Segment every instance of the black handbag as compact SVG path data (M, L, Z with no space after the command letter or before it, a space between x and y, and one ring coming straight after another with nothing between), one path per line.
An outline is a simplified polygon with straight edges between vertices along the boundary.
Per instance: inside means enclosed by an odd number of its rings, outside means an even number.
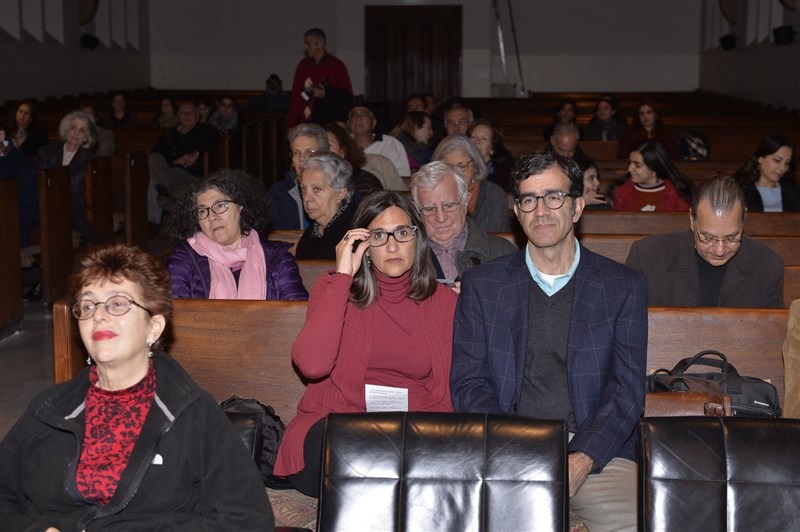
M691 357L683 359L671 370L661 369L655 372L648 380L648 392L670 389L677 390L687 390L678 382L672 382L674 377L688 377L708 380L718 385L731 400L731 411L733 416L770 417L780 417L781 411L777 390L774 385L762 379L753 377L741 376L733 365L729 363L726 356L718 351L710 350L705 350ZM689 373L688 370L694 366L702 366L718 368L720 372L702 373Z
M259 469L265 486L274 489L288 489L292 487L286 479L272 475L278 448L285 431L285 425L271 406L265 405L254 399L244 399L235 395L220 403L223 411L239 433L245 447Z

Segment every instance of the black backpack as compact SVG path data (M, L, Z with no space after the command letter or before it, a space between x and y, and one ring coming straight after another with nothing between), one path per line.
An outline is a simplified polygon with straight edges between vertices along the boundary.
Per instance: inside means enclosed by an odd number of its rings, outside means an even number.
M266 406L254 399L244 399L234 395L219 404L222 409L239 433L245 446L252 457L260 472L265 486L274 489L292 489L291 485L285 478L273 476L273 471L279 446L285 431L285 425L271 406Z

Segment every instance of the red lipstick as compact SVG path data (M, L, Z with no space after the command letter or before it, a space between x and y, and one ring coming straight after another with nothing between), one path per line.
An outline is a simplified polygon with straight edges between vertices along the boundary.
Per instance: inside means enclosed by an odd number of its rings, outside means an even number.
M95 341L100 341L104 340L111 339L117 336L116 334L110 331L104 330L102 331L98 331L92 334L92 339Z

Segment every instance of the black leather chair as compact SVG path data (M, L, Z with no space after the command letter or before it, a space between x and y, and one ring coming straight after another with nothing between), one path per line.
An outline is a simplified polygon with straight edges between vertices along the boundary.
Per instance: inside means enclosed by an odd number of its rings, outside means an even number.
M317 526L320 532L348 530L393 531L519 531L523 530L564 531L568 529L568 500L566 466L567 431L564 422L535 420L518 417L472 414L394 413L332 414L327 417Z
M639 529L646 531L779 531L798 530L800 519L800 419L718 417L661 417L640 420L639 515Z

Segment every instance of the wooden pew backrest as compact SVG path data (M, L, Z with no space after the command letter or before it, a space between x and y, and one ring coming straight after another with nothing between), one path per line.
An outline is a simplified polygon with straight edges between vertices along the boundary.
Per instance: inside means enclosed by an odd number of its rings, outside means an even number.
M776 386L782 406L784 398L784 380L782 346L786 336L789 309L742 309L650 307L648 311L649 327L648 350L648 370L663 368L671 369L681 359L692 356L701 351L711 349L722 352L743 376L757 377L769 380ZM708 372L714 372L716 368L708 368Z
M174 313L168 325L166 350L182 365L200 387L212 394L218 402L232 395L259 399L262 403L272 405L285 422L294 417L297 405L305 389L305 385L292 365L290 348L305 320L306 303L299 301L183 300L174 300ZM84 367L87 355L79 336L77 322L71 315L69 299L63 299L54 306L55 375L57 383L70 379Z
M196 382L220 401L233 394L255 398L272 405L285 422L294 417L297 405L304 391L305 384L292 365L290 348L305 320L306 302L214 300L174 300L175 311L169 326L173 340L167 349L183 366ZM715 349L725 354L742 375L769 379L776 387L783 403L784 381L781 348L786 335L788 309L739 309L651 307L649 312L648 369L671 368L680 360L705 349ZM72 378L84 367L86 354L77 332L77 324L69 310L70 302L65 298L54 305L55 378L58 383Z
M689 212L655 212L651 213L612 211L584 211L578 225L579 234L650 234L686 230L689 226ZM800 213L787 212L785 213L750 213L746 215L744 232L751 236L800 236Z

